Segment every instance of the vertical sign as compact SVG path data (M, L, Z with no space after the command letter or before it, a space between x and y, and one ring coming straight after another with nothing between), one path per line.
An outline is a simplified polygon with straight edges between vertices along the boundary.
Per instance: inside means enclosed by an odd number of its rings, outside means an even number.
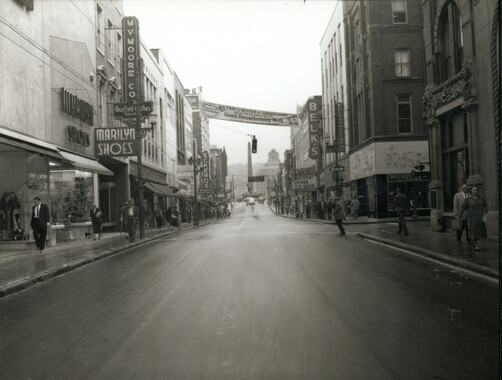
M292 190L292 184L294 177L294 171L293 152L291 151L287 151L286 154L286 172L285 183L286 191L289 195L291 188Z
M335 146L336 152L345 152L345 139L344 116L344 107L343 103L336 103L335 106Z
M140 63L140 52L139 29L139 24L136 17L124 17L122 23L124 60L123 81L123 102L130 104L141 101L141 90L140 88L141 84L139 79L141 70Z
M309 133L309 157L313 159L318 159L320 152L320 148L319 148L321 128L319 117L319 112L321 105L321 97L318 96L311 98L307 101L308 112L307 113L308 117Z
M205 150L202 154L202 169L201 178L200 189L203 190L208 190L210 189L209 178L209 153Z

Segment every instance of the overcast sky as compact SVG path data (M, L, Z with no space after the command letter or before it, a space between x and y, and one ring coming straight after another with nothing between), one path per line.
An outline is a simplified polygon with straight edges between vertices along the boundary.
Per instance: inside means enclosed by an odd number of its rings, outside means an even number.
M321 95L321 81L319 44L335 6L335 1L220 1L124 0L125 16L136 16L139 20L141 38L145 41L149 48L161 48L186 89L202 86L203 96L206 101L234 106L275 112L296 113L296 104L304 104L309 96ZM273 149L278 151L283 162L284 151L290 148L290 128L230 122L210 118L210 143L227 149L228 163L247 163L247 144L251 139L244 134L256 135L258 142L258 154L253 155L253 162L266 162L269 152Z

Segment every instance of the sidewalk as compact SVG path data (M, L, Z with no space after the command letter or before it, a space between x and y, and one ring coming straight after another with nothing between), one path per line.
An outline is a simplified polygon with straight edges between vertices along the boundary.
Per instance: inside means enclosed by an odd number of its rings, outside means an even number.
M139 228L135 243L130 244L125 232L104 233L100 240L87 239L65 243L59 243L54 247L46 247L44 254L35 253L35 242L32 249L24 251L6 252L0 252L0 298L29 287L92 262L102 259L132 247L144 244L160 237L179 232L178 227L171 231L167 226L159 229L145 229L145 239L139 239ZM190 223L182 223L181 230L187 230L216 222L216 219L201 220L198 226L194 226Z
M377 243L385 244L434 261L453 266L457 269L466 272L470 272L493 283L499 283L499 241L494 239L485 239L479 241L480 251L474 251L472 247L465 242L465 233L461 244L457 244L455 233L451 231L441 233L430 230L429 217L406 218L410 235L397 234L398 218L375 219L366 217L360 217L356 219L347 218L343 225L358 225L357 234L360 238ZM319 223L334 224L334 220L305 219L297 218L293 215L277 215L280 216L303 221ZM364 230L364 224L379 223L379 228Z

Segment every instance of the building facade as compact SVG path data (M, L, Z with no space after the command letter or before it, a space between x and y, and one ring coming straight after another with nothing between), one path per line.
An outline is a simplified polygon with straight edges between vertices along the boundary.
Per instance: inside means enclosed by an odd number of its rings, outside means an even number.
M14 0L0 2L0 54L3 58L0 62L0 72L3 78L0 90L0 186L2 217L0 229L2 241L32 239L30 224L33 196L39 196L49 207L52 226L49 230L49 239L55 241L56 232L65 225L72 226L74 238L83 238L90 219L89 214L92 204L99 201L98 175L113 177L113 173L94 159L94 147L93 130L98 124L98 98L96 74L96 11L94 2L73 3L39 2L33 7Z
M346 101L349 135L349 154L348 161L350 180L350 196L357 196L361 204L360 213L377 218L393 216L392 206L396 188L400 188L412 199L418 200L420 212L428 213L427 191L430 178L427 130L422 117L423 109L422 99L425 87L424 68L423 16L421 2L402 0L375 1L358 1L343 2L345 37L345 55L347 96Z
M350 197L350 187L348 187L350 175L348 162L349 140L347 92L347 80L346 73L347 65L345 53L345 29L343 7L343 3L339 0L336 5L320 44L322 84L322 113L321 118L323 133L322 147L323 151L323 176L325 188L325 200L338 195L344 198ZM337 112L343 112L342 117L337 118ZM329 148L337 147L336 152ZM335 171L340 170L341 166L344 171Z
M500 145L500 49L500 2L493 0L457 0L445 1L427 0L422 2L424 17L423 38L425 42L425 53L426 91L424 97L424 119L428 128L431 153L431 173L432 179L430 184L431 226L436 229L442 224L448 224L453 216L453 197L463 183L478 186L488 205L487 225L488 235L499 237L499 174L500 156L497 150Z

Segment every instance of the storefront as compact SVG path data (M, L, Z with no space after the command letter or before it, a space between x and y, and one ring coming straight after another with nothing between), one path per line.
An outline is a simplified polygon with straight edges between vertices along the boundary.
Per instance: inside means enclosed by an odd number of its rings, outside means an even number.
M38 196L49 208L51 225L48 232L49 245L53 245L62 240L68 241L82 239L91 232L90 209L97 200L96 188L98 174L109 176L114 174L93 159L61 150L54 145L8 130L0 129L0 209L1 241L28 241L33 239L30 223L34 196Z
M30 224L34 197L38 195L43 203L50 205L49 178L49 166L61 164L64 159L54 145L42 141L16 132L0 128L0 238L3 242L10 241L25 241L33 238ZM10 246L0 246L0 250L13 248Z
M145 219L145 228L152 228L156 227L154 211L158 204L165 213L170 204L169 199L170 195L174 195L173 191L168 187L166 181L167 177L166 173L154 169L143 165L142 168L142 178L144 182L143 201L143 208ZM136 205L139 205L138 178L138 163L131 160L129 163L129 174L132 179L130 182L130 192L131 196L134 200Z
M50 205L51 221L53 225L64 225L64 229L56 231L57 240L77 240L84 239L92 233L92 227L90 213L93 205L98 205L98 175L109 177L114 176L113 172L91 158L60 150L60 153L64 159L61 163L50 163L49 177L50 191Z
M385 218L395 216L392 207L395 194L398 187L413 201L413 206L420 205L420 212L416 214L428 215L430 211L427 199L430 176L427 141L395 141L391 142L381 142L371 143L349 156L350 176L350 195L347 200L357 196L360 202L359 214L374 218ZM422 163L424 168L420 171L415 168Z

